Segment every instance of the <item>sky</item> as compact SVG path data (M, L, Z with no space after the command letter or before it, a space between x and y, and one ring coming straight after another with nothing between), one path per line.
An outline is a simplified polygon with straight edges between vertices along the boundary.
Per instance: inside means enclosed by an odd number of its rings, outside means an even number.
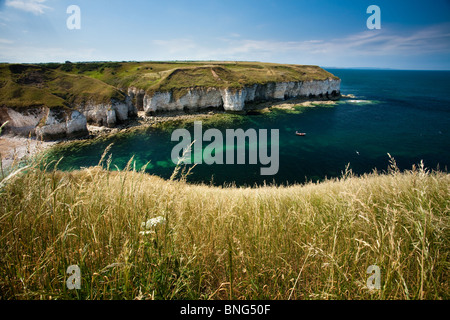
M0 62L23 63L78 61L143 61L198 60L255 61L296 64L318 65L324 67L353 68L381 68L431 70L450 70L450 0L417 1L391 0L343 0L337 1L323 0L145 0L0 0ZM369 29L366 22L371 16L366 9L371 5L377 5L380 9L381 29ZM66 11L71 4L80 7L80 29L69 29L66 22L72 15Z

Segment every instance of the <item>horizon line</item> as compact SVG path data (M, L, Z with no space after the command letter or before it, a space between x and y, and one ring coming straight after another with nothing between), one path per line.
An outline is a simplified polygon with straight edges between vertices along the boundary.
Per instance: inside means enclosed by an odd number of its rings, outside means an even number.
M178 59L172 60L105 60L95 60L75 61L71 61L67 60L64 62L59 61L39 62L12 62L0 61L0 64L54 64L64 64L68 62L73 63L139 63L143 63L147 62L154 63L181 62L193 62L197 63L204 62L211 62L236 63L240 62L253 63L282 64L289 65L300 65L317 66L324 69L343 69L366 70L382 70L389 71L387 70L398 71L450 71L450 69L406 69L402 68L382 67L366 67L358 66L360 67L338 66L322 66L314 64L285 63L271 62L267 62L252 60L204 60L186 59L182 60Z

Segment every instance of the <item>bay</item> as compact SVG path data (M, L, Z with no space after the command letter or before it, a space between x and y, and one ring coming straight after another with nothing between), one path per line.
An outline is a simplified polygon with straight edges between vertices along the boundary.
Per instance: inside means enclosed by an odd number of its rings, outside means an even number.
M280 136L280 168L275 176L260 176L261 165L197 165L188 178L189 182L219 185L230 184L249 186L274 183L280 185L317 181L340 176L347 166L356 174L386 170L389 164L388 152L394 157L400 169L409 169L422 160L427 168L446 170L450 163L450 71L359 70L345 69L327 69L342 79L341 93L347 95L334 106L298 107L295 112L275 111L269 114L233 116L226 121L204 126L204 130L214 127L225 133L227 128L279 129ZM123 169L133 155L137 170L148 162L147 173L169 178L175 167L171 160L171 150L178 142L171 142L171 131L151 128L126 135L119 135L88 144L74 144L58 149L50 155L54 160L63 157L57 168L64 170L72 170L96 165L106 147L112 142L112 169ZM193 133L193 123L182 125ZM308 133L305 137L295 136L296 131Z

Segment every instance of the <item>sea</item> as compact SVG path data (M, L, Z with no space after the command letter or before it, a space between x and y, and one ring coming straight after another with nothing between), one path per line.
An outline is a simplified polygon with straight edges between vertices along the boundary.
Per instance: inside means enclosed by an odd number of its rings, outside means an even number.
M450 164L450 71L363 70L359 69L328 69L328 71L342 79L341 93L345 96L334 105L320 105L312 107L297 107L293 110L280 110L269 113L229 116L223 121L205 122L203 129L217 128L225 135L226 129L235 129L278 130L279 169L275 175L267 176L261 175L262 164L214 164L197 164L186 178L189 183L203 183L218 186L294 185L341 177L346 171L358 175L374 172L387 172L392 157L400 170L410 170L422 161L428 170L448 171ZM145 173L169 179L176 168L171 158L172 149L179 143L171 139L175 126L170 130L166 128L150 128L91 141L87 143L72 143L51 151L50 159L59 160L58 170L74 170L97 165L106 147L113 144L107 156L111 156L109 170L122 170L127 166L140 171L146 164ZM194 134L194 123L183 123L182 127ZM307 134L297 137L296 131ZM209 144L204 142L204 148Z

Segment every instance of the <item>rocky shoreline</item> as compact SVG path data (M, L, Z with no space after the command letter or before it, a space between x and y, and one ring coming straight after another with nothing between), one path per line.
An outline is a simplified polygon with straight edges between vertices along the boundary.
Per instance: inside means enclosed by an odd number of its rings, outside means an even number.
M50 148L58 143L53 141L40 141L34 138L27 138L15 135L5 134L0 137L0 142L1 170L0 174L3 174L5 170L18 164L23 161L40 153Z
M312 107L316 105L335 105L338 100L318 99L298 98L285 101L269 101L256 103L249 105L247 110L239 112L230 112L222 110L203 110L186 112L184 111L173 111L159 112L154 115L149 115L145 112L139 111L135 117L113 127L108 127L92 125L87 125L89 136L74 140L84 140L93 139L104 136L107 136L135 128L143 128L151 126L155 126L162 123L179 121L207 119L216 115L225 114L252 115L268 113L273 109L292 110L299 106L304 107ZM73 141L73 138L68 141Z

